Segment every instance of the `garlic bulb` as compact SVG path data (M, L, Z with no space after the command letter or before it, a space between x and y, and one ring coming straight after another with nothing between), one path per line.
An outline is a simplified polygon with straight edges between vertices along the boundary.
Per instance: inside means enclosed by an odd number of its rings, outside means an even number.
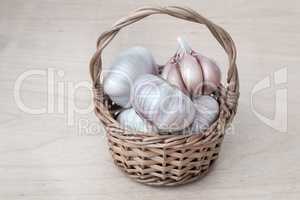
M112 100L116 103L126 108L130 108L130 103L129 103L132 85L136 78L144 74L157 74L158 72L157 66L152 55L148 49L141 47L133 47L123 52L117 57L108 70L105 70L103 74L103 82L104 92L109 95Z
M133 107L136 111L138 113L146 119L156 125L160 130L165 131L176 131L184 129L188 126L193 122L196 110L191 100L177 88L169 84L168 82L157 76L148 74L139 77L134 83L133 93L131 102Z
M194 121L191 126L190 129L191 129L191 133L200 133L204 131L208 128L209 128L212 123L217 119L219 112L219 106L218 102L212 97L203 95L205 96L200 96L196 97L193 101L194 104L196 109L196 113Z
M118 115L117 120L121 125L125 128L136 130L141 132L145 132L145 133L149 132L153 133L154 132L158 132L158 130L155 126L148 122L144 119L139 116L135 111L135 110L131 108L132 109L127 109L123 111Z
M187 95L195 96L203 94L210 94L218 89L221 79L221 73L219 68L212 60L193 51L189 46L183 39L179 37L178 40L180 47L175 55L165 66L162 72L162 77L167 80L172 84L176 86L183 91Z

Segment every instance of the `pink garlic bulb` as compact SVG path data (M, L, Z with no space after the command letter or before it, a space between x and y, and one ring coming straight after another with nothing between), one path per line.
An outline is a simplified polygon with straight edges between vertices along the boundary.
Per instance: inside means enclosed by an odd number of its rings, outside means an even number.
M187 43L183 39L179 37L178 41L180 48L164 67L162 73L162 77L167 80L172 84L176 86L186 94L190 96L207 95L217 91L221 81L221 73L219 67L210 59L192 50Z

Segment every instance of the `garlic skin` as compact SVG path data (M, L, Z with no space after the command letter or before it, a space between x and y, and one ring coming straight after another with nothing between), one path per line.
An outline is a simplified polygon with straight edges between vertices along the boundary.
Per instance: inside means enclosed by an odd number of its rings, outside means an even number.
M195 118L190 128L190 132L194 134L198 134L201 133L211 126L212 123L218 118L219 112L219 105L218 103L213 97L204 95L205 96L199 96L194 99L193 100L194 106L195 104L196 112Z
M103 77L103 82L104 92L109 95L112 100L119 105L125 108L130 108L130 101L131 89L134 81L140 76L144 74L158 74L158 68L156 63L150 51L143 47L138 47L133 47L128 49L120 54L115 60L109 68L102 73Z
M169 62L165 66L162 72L162 77L169 82L177 87L187 95L194 96L203 95L207 95L212 93L217 90L220 84L221 80L221 73L219 68L215 62L204 56L200 54L193 51L189 46L183 39L179 37L178 42L180 47L175 56L171 58Z
M188 96L187 96L177 88L173 86L163 79L157 76L148 74L139 77L134 83L133 95L131 101L132 105L136 112L157 126L159 130L168 132L181 130L189 126L193 121L195 116L196 110L192 102Z
M135 130L140 132L151 133L157 133L158 131L158 129L153 125L142 118L137 114L133 108L129 109L127 109L123 111L117 116L117 120L122 126L124 128Z
M212 60L207 57L197 53L193 53L194 56L196 57L202 68L203 78L204 76L204 82L202 92L203 90L202 94L207 95L211 94L215 91L217 91L221 83L221 73L220 69L216 63Z

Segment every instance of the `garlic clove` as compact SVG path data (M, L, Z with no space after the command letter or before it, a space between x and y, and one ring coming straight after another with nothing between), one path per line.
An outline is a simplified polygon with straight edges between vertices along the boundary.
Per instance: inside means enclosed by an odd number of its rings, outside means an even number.
M197 92L202 91L203 79L203 75L201 67L200 68L199 64L195 58L189 54L184 54L182 59L181 59L179 63L181 75L184 83L186 85L187 89L190 93L190 94L195 95L196 93Z
M219 68L215 62L208 58L199 54L198 53L197 58L198 60L201 65L203 74L204 79L205 78L203 86L203 94L207 95L212 93L215 91L217 91L221 83L221 72Z
M173 62L168 62L164 67L164 69L161 75L161 77L168 81L171 84L177 87L185 94L189 96L189 93L182 79L178 64Z

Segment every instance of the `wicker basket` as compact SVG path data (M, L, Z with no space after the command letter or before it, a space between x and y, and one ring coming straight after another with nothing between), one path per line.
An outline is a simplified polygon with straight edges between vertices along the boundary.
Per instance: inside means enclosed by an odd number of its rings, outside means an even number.
M90 63L90 71L94 89L94 97L95 111L96 115L104 125L106 131L110 149L113 158L116 165L130 177L140 182L150 185L162 185L169 186L182 184L193 181L207 173L215 161L218 157L226 126L230 124L236 112L239 93L239 89L238 74L236 66L236 51L234 43L230 36L224 29L205 18L192 9L172 6L173 7L149 7L137 9L128 16L120 20L109 30L102 33L97 42L97 50L93 56ZM119 107L111 101L109 97L103 93L103 89L99 79L102 67L102 61L101 54L104 49L117 34L121 29L146 17L155 14L165 14L185 20L205 25L225 50L228 55L229 61L229 69L227 75L227 85L220 87L220 95L218 99L220 106L220 112L219 117L204 134L198 135L174 135L142 134L133 134L137 131L123 129L115 119L115 114Z

